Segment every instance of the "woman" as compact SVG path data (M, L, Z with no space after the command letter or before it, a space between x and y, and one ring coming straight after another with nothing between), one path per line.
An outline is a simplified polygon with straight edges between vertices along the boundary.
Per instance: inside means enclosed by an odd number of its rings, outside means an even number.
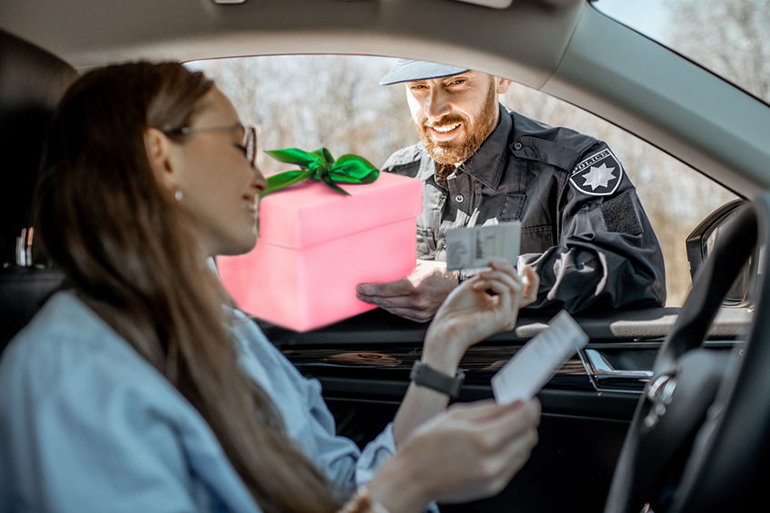
M73 289L55 295L6 351L0 369L0 460L7 463L11 511L265 511L332 512L343 506L351 511L417 512L433 501L464 501L498 492L526 460L535 441L539 410L537 402L500 407L488 402L447 408L447 396L412 383L392 425L361 453L350 440L335 436L333 418L322 401L317 381L304 379L244 315L231 307L218 279L205 267L208 257L244 253L255 245L256 199L266 182L254 164L255 131L243 127L232 104L208 79L175 63L134 63L97 69L84 75L69 89L57 111L42 169L36 208L37 229L51 257L67 274ZM467 347L498 331L512 328L519 308L532 301L538 285L534 273L527 271L527 288L511 267L502 263L457 289L438 313L427 333L421 361L439 371L453 376Z

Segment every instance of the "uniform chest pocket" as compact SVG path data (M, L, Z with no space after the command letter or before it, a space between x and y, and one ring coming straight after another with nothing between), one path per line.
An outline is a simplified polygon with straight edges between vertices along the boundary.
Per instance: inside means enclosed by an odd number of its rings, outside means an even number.
M509 221L518 220L521 218L527 197L526 193L520 192L512 193L507 194L505 200L500 216L500 221Z

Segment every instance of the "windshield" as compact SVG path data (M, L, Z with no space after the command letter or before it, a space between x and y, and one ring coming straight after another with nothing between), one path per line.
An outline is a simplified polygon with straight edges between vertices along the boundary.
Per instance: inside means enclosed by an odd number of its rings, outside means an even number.
M598 0L593 5L612 18L681 53L694 61L765 101L770 103L770 0L646 0L642 2L634 2L627 0Z

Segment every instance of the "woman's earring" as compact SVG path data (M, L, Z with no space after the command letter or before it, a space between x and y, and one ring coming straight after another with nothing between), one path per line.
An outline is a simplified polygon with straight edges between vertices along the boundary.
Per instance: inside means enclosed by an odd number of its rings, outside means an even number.
M174 197L176 201L180 202L183 200L184 196L181 190L177 189L174 193Z

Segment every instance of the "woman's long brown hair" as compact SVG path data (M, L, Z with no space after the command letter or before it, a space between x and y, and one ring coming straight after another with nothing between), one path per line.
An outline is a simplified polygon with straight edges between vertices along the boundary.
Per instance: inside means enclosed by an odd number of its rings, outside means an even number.
M337 510L329 485L310 461L294 448L284 433L279 416L267 395L242 372L237 361L237 352L226 328L222 304L228 300L213 273L201 272L204 265L196 251L191 225L158 183L148 162L143 133L150 127L167 130L190 125L201 108L202 98L214 85L200 73L192 73L178 63L139 63L109 66L86 73L66 92L55 117L41 172L36 205L36 225L48 254L65 271L83 300L171 382L201 413L217 436L228 457L261 508L267 512L324 512Z

